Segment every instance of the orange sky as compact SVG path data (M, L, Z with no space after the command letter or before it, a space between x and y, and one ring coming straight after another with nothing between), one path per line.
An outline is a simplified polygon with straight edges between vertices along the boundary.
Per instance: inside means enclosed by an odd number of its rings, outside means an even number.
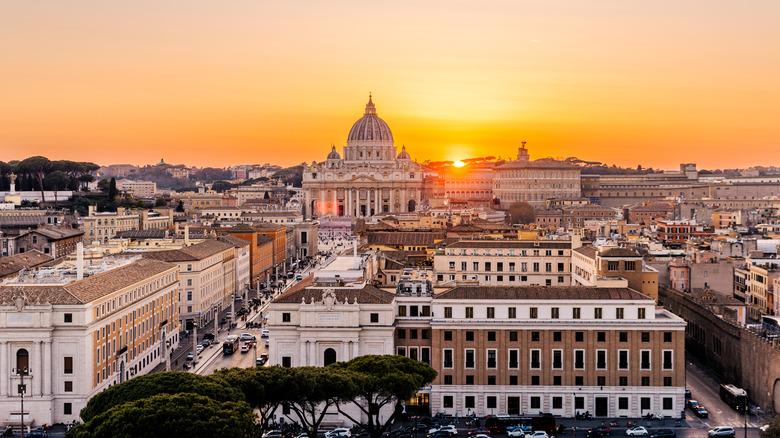
M487 155L514 156L521 140L527 141L532 158L570 156L628 166L675 168L682 162L697 162L700 169L780 164L780 34L777 30L780 2L776 1L527 1L286 1L140 0L124 1L0 1L0 160L7 161L40 154L55 159L91 160L100 164L169 162L215 167L268 162L286 165L323 160L334 142L340 152L352 123L361 116L370 90L380 116L391 126L399 151L402 143L417 160L450 160Z

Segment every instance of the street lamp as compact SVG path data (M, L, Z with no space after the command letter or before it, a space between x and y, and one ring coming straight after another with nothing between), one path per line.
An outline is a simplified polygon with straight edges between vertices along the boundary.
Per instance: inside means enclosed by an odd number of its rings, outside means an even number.
M219 308L216 304L214 307L214 316L213 320L214 332L214 340L216 340L217 336L217 321Z
M14 373L19 375L20 379L20 383L18 386L18 392L20 396L20 400L21 408L20 406L21 426L21 433L24 437L24 429L25 431L24 422L24 404L23 402L26 391L26 386L24 382L25 376L33 374L29 367L25 367L12 370Z
M193 364L197 364L198 362L197 345L198 345L197 328L198 324L197 322L193 322L193 352L192 350L193 358Z

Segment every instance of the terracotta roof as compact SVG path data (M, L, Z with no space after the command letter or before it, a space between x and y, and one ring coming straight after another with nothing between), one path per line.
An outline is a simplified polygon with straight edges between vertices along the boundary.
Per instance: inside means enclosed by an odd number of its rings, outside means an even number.
M53 258L36 250L27 251L27 252L5 257L0 257L0 278L6 277L15 274L25 268L37 266L49 262L53 261Z
M215 240L207 240L188 247L176 250L147 252L143 253L143 258L160 260L168 262L175 262L194 261L201 260L219 253L233 247L233 245Z
M616 257L634 257L641 258L642 256L634 250L627 248L610 248L605 250L599 254L601 258Z
M152 230L132 230L122 231L117 233L117 237L133 239L161 239L166 238L166 230L158 229Z
M486 286L459 286L436 295L434 299L469 299L482 300L488 299L503 300L625 300L652 300L652 298L629 288L603 288L572 286L566 287L540 286L492 287Z
M368 244L379 245L410 245L432 247L435 240L444 239L444 233L436 232L366 232Z
M257 245L259 246L275 241L272 237L264 235L259 235L257 238Z
M391 293L370 285L367 285L362 288L330 288L308 287L302 282L293 288L276 298L272 303L296 303L300 304L304 299L307 304L313 301L321 301L323 292L331 290L334 291L337 301L342 304L346 299L351 305L356 299L359 304L389 304L394 300L395 295ZM310 287L311 279L308 284Z
M235 247L239 248L250 245L250 242L234 236L228 235L219 235L217 240L230 244Z
M591 246L583 246L573 250L576 252L582 254L587 257L595 260L595 256L597 252L597 249Z
M468 248L512 248L531 249L535 248L554 249L570 249L572 244L568 241L563 241L541 240L530 241L510 240L463 240L450 244L447 249Z
M50 240L59 240L79 236L85 234L82 230L49 226L43 226L29 232L31 233L38 233L43 235Z
M0 287L0 305L12 305L14 296L20 291L24 292L29 304L81 304L93 301L114 292L141 282L152 276L160 274L172 268L176 269L176 265L155 260L140 259L128 265L99 274L62 286L50 286Z

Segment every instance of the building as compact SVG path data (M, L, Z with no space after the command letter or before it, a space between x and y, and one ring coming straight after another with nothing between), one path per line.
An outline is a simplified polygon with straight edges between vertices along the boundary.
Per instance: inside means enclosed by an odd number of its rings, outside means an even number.
M680 246L692 238L699 238L713 236L714 230L696 222L695 220L684 220L682 221L658 221L657 226L657 239L663 243Z
M439 180L444 182L444 196L447 200L449 205L462 205L467 207L484 206L489 206L493 198L493 178L494 172L491 166L476 164L469 164L462 167L457 167L451 166L441 171L439 175Z
M567 163L550 159L529 160L529 155L524 141L518 151L518 155L516 160L498 164L493 170L493 196L499 200L502 209L508 209L513 202L524 201L538 208L545 207L547 198L577 198L581 197L580 167Z
M24 379L27 389L24 399L25 422L37 424L67 423L79 419L79 413L91 397L112 385L149 372L166 359L168 349L178 347L178 269L176 265L154 260L125 259L109 262L99 267L86 267L86 276L81 268L70 266L40 270L37 275L27 274L0 287L0 367L0 422L7 424L20 424L18 386L22 382L18 370L27 370Z
M138 212L119 207L116 212L97 212L94 206L89 206L88 216L80 218L84 232L84 240L87 244L98 243L103 243L113 238L120 232L140 229L141 218Z
M570 241L537 240L527 241L514 240L462 240L451 244L434 255L434 268L437 286L445 285L452 286L458 283L469 283L490 286L569 286L571 282L571 264L572 250Z
M80 230L71 228L48 226L49 225L25 232L8 242L8 254L11 255L22 253L32 250L36 250L44 254L49 255L55 259L63 257L75 251L78 244L82 242L84 232Z
M0 257L0 280L2 280L14 276L20 272L20 271L46 265L50 263L54 260L51 256L47 255L35 250L31 250L18 254L4 257Z
M234 236L228 235L220 235L217 239L222 242L230 244L235 248L235 270L234 291L240 295L245 290L252 287L251 280L251 271L252 261L250 252L250 242Z
M428 169L414 162L404 146L401 152L397 152L392 133L387 123L377 116L375 105L370 97L363 116L351 128L342 157L333 146L325 161L304 166L303 173L304 205L303 209L305 218L333 216L366 217L382 212L409 212L417 210L423 202L424 178Z
M259 283L263 283L268 284L271 276L274 272L274 238L258 233L256 229L248 225L242 224L229 228L220 230L228 235L245 241L249 243L250 261L250 287L259 289Z
M603 246L596 247L590 246L582 246L574 249L572 253L572 284L577 285L603 287L627 287L640 292L654 300L658 300L658 271L650 266L645 264L641 255L632 249Z
M136 181L127 179L124 179L116 181L117 189L121 192L129 193L135 198L155 198L157 191L157 186L155 182L145 181Z

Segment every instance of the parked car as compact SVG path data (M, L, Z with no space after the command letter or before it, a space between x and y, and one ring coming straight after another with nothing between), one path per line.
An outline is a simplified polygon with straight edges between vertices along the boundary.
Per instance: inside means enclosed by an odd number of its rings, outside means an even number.
M685 399L687 400L692 398L692 394L691 391L686 389L684 395L685 393Z
M347 438L351 437L351 434L350 429L346 428L336 428L325 433L325 438Z
M241 353L247 353L249 350L249 344L245 343L241 345Z
M672 429L657 429L651 436L650 434L650 438L676 438L676 434L674 430Z
M189 353L186 357L186 360L190 361L194 359L194 357L193 353Z
M529 433L528 433L524 436L527 438L549 438L549 437L546 431L541 430L537 431L536 431Z
M450 432L452 431L446 430L434 430L433 432L429 431L427 435L428 438L450 438L455 435Z
M610 427L606 426L600 426L590 429L594 432L600 436L608 436L612 434L612 431Z
M386 433L385 436L388 438L413 438L415 434L411 431L407 430L403 428L400 428Z
M474 435L474 438L490 438L490 435L484 434L478 434Z
M707 409L704 406L700 405L699 405L697 409L697 410L694 411L698 417L703 418L708 418L708 413Z
M265 338L269 337L270 333L271 332L267 329L263 329L261 333L261 338Z
M204 339L208 339L208 340L212 341L216 338L215 337L213 333L206 333L203 335Z
M262 438L282 438L283 436L281 430L272 430L265 433Z
M428 433L428 430L432 427L427 424L418 422L417 424L409 426L407 429L412 432Z
M699 404L697 400L689 399L687 402L687 407L693 411L695 412L698 408Z
M717 427L712 429L708 431L708 437L712 438L717 437L735 437L735 428L727 426L723 426L721 427Z
M203 345L197 345L196 348L196 352L199 354L201 354L204 348Z
M490 435L490 431L486 428L482 427L481 428L473 429L468 430L467 434L470 436L478 435L482 434L483 435Z
M27 434L26 437L31 438L35 438L40 437L47 438L48 436L47 432L44 430L34 430Z
M265 342L265 347L268 348L270 346L270 342L271 341L267 340Z
M638 427L634 427L627 429L626 434L628 436L647 436L650 434L649 433L645 427L641 426L636 426Z
M241 341L254 340L256 339L255 335L249 334L251 333L243 333L240 336Z
M210 346L210 341L206 339L204 339L201 344L201 346L205 348L206 347Z
M512 438L524 438L527 431L523 428L519 426L516 426L508 432L508 436Z

